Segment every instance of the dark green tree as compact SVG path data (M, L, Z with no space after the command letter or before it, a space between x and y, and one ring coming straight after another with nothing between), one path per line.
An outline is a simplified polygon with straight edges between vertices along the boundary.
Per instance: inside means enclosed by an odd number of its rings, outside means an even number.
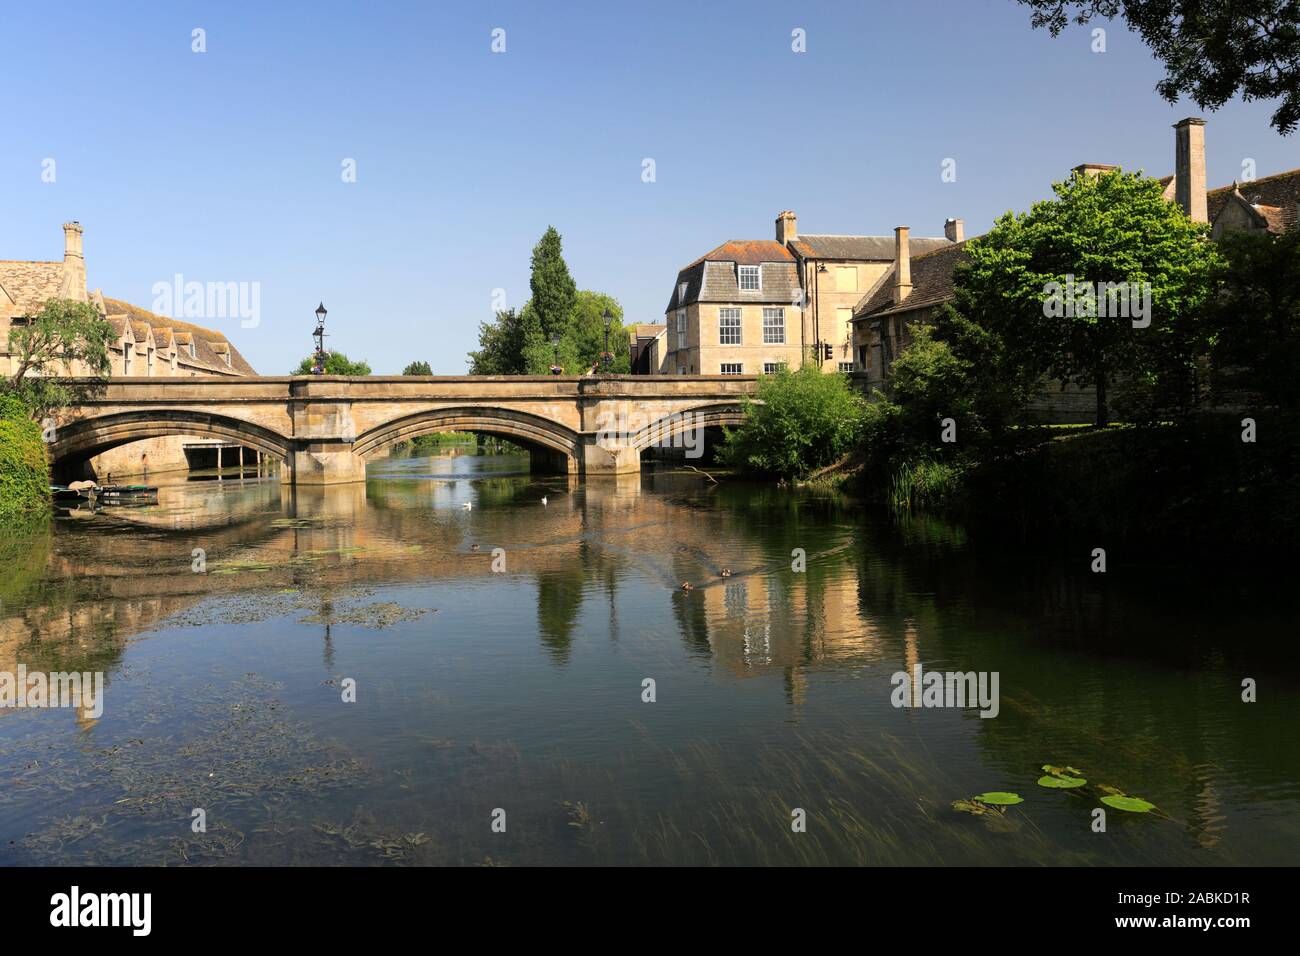
M756 390L756 402L747 403L744 423L735 430L728 430L720 455L723 460L744 470L791 479L803 478L816 469L835 463L853 447L859 438L864 416L864 401L844 375L822 372L817 364L809 364L793 372L783 368L774 375L761 377Z
M1186 95L1203 108L1215 110L1240 92L1243 100L1278 99L1270 124L1281 134L1292 133L1300 119L1300 4L1293 0L1018 0L1033 9L1032 24L1058 35L1071 20L1084 25L1096 17L1112 19L1121 15L1130 28L1138 33L1166 68L1166 77L1157 84L1158 93L1171 104Z
M562 255L561 236L553 226L548 226L547 230L534 248L532 254L530 283L531 301L539 322L543 339L548 341L555 335L563 335L569 326L577 296L577 289Z
M407 365L401 373L406 376L432 376L432 371L428 362L422 361L416 361Z
M1215 371L1226 378L1232 387L1256 393L1266 403L1293 409L1300 407L1300 273L1300 229L1279 236L1241 233L1226 236L1222 244L1225 257L1221 289L1207 307L1208 333L1213 343L1211 355Z
M527 374L529 363L525 353L537 352L544 341L536 314L529 302L520 309L498 310L493 321L480 323L479 338L480 349L469 353L470 375L512 375Z
M1164 199L1159 181L1117 170L1097 176L1077 174L1053 187L1056 198L1036 203L1028 213L1003 215L988 234L967 244L967 261L955 269L956 308L982 335L949 340L959 356L972 361L975 375L1006 375L1018 391L1027 383L1051 379L1096 389L1096 423L1110 421L1109 388L1119 378L1142 383L1151 390L1181 393L1206 345L1199 331L1198 315L1212 285L1220 258L1204 227L1190 221L1178 207ZM998 356L998 368L980 368L978 349ZM975 355L963 353L962 344L979 346Z
M343 353L338 351L327 352L324 374L346 376L367 376L371 374L371 368L368 363L362 360L352 361ZM314 356L308 356L301 361L299 365L291 374L296 375L311 375L315 360Z

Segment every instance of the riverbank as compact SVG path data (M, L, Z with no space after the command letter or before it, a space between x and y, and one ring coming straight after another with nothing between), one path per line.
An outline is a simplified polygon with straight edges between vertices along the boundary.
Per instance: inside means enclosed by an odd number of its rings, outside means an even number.
M1295 416L1265 412L1252 415L1253 433L1241 413L1209 413L1175 424L1044 430L1017 449L985 458L918 463L899 468L889 483L859 465L847 464L818 481L841 481L844 490L899 513L935 513L964 524L975 534L1004 538L1086 538L1099 547L1105 541L1140 550L1176 553L1219 551L1249 555L1294 551L1300 536L1300 423Z
M31 420L21 402L10 396L0 395L0 521L8 523L21 521L49 511L49 469L47 453L39 425Z

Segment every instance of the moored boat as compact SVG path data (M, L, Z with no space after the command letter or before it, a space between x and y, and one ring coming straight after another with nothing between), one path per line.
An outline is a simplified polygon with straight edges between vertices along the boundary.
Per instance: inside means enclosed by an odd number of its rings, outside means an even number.
M158 490L156 486L136 485L112 485L100 487L96 491L96 497L102 504L149 504L157 501Z

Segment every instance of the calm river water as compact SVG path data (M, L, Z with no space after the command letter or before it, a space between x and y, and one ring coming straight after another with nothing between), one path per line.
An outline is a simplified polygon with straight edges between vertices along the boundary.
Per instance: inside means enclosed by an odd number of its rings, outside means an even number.
M528 475L527 458L465 454L387 460L360 486L294 492L271 478L164 484L158 506L69 515L0 545L0 671L103 671L106 681L102 716L65 709L0 709L0 863L351 864L1286 864L1300 857L1300 760L1295 599L1288 584L1222 568L1188 569L1126 563L1112 552L1107 574L1090 574L1088 557L973 545L960 529L924 519L899 526L839 497L661 471L587 484ZM893 674L922 669L998 673L998 716L982 719L977 708L895 708ZM1105 833L1092 828L1104 784L1157 805L1151 814L1109 811ZM958 813L951 803L988 791L1014 791L1024 799L1003 814ZM1089 785L1068 791L1036 785L1044 764L1076 767ZM1240 701L1245 678L1257 681L1258 703ZM806 571L791 570L796 548L806 553Z

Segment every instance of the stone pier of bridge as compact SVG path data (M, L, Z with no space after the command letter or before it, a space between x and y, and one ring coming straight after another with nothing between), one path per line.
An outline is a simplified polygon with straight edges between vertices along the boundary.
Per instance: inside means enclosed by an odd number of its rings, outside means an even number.
M364 480L367 462L386 455L393 445L433 432L468 431L498 435L529 450L535 469L587 476L626 474L638 471L645 448L697 440L703 429L739 424L756 379L742 376L680 376L530 377L521 376L395 377L296 376L290 377L113 378L100 382L76 381L84 398L56 415L49 448L54 467L72 466L117 445L164 435L196 435L236 442L284 461L283 477L296 485L330 485Z

